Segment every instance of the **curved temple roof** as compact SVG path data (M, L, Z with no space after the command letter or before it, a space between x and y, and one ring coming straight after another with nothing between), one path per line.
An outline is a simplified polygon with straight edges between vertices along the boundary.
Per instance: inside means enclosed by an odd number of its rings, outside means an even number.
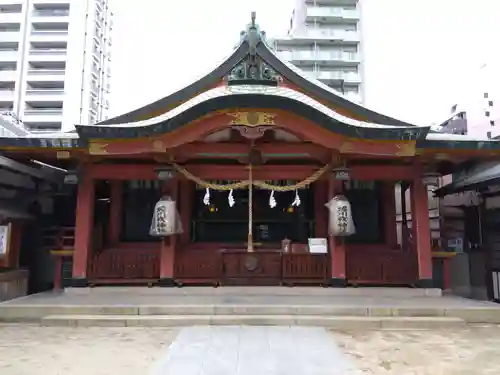
M112 125L77 126L77 131L83 139L94 138L135 138L170 132L208 113L230 107L244 107L249 103L259 108L268 108L283 109L305 117L330 130L351 137L358 138L406 140L424 140L429 130L429 126L413 127L371 123L352 119L338 113L321 103L302 93L287 87L247 84L249 85L221 86L209 90L187 101L183 104L157 117L141 121Z

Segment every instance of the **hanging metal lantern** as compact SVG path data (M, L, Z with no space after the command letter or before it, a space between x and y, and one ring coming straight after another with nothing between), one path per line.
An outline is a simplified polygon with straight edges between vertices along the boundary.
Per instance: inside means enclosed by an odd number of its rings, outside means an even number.
M349 236L355 233L355 227L352 215L351 205L345 196L341 195L338 195L333 198L325 205L329 211L329 233L334 236Z
M163 181L167 181L175 177L175 171L173 167L169 166L163 166L155 169L158 180Z
M441 173L428 171L423 174L422 179L423 184L427 186L433 186L437 187L439 184L439 178L441 178L443 176L440 174Z
M150 230L150 235L158 237L164 237L182 233L183 232L180 217L176 207L176 202L171 199L172 198L168 196L162 198L156 203L153 214Z
M340 167L332 170L332 177L337 180L347 181L351 179L350 173L350 169L345 167Z

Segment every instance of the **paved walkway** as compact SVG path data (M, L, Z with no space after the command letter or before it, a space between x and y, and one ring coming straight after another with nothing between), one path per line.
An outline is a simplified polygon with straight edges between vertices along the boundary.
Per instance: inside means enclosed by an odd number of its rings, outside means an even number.
M336 342L326 330L319 328L293 327L209 327L202 326L183 329L154 369L151 375L314 375L353 375L361 374L352 363L350 358L341 352Z
M81 289L71 289L67 292L49 292L37 294L5 302L0 305L21 306L51 305L56 306L70 305L91 306L101 305L106 306L194 306L234 305L315 306L348 307L387 307L396 308L401 307L424 308L487 308L500 310L500 304L483 301L476 301L455 296L434 297L425 295L423 290L404 288L347 288L343 289L333 288L305 287L290 288L278 287L226 287L222 288L200 287L178 288L142 288L138 287L128 288L107 288Z

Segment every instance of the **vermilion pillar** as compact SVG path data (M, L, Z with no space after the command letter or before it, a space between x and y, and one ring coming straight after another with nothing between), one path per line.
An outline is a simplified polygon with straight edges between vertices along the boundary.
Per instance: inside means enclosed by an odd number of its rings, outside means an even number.
M72 286L77 287L84 287L88 285L87 278L88 257L91 251L93 222L94 214L95 181L91 177L84 176L78 187L75 232L75 238L73 260Z
M123 195L122 196L123 189L123 185L121 180L110 180L110 193L111 197L110 206L110 216L109 229L107 235L108 245L113 246L119 243L121 234Z
M339 287L346 287L346 247L343 238L329 235L328 240L331 263L331 277L329 283L330 286ZM337 194L342 193L342 181L330 178L328 184L328 200L330 200Z
M390 181L386 181L383 185L383 202L384 221L385 242L389 247L394 248L397 246L397 227L396 214L395 193L394 182Z
M176 251L177 235L173 235L163 239L161 244L160 265L160 279L158 285L161 286L175 286L174 275L175 251ZM177 202L177 207L179 204L179 181L176 177L164 183L164 195L170 195L172 199Z
M429 288L433 287L432 276L432 263L431 240L428 200L428 194L427 189L422 180L421 168L416 168L416 174L411 184L410 190L411 204L412 232L413 242L417 257L418 271L418 276L417 285L421 287Z

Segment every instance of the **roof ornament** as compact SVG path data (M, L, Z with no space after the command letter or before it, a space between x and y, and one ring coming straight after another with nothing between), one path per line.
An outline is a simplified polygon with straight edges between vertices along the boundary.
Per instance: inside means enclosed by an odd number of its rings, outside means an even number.
M282 80L281 76L267 64L263 60L257 53L257 48L260 43L266 43L265 34L256 23L256 12L251 12L251 22L247 25L246 30L241 33L241 43L248 43L249 52L247 56L234 67L228 77L228 81L230 85L245 84L262 84L275 86Z

